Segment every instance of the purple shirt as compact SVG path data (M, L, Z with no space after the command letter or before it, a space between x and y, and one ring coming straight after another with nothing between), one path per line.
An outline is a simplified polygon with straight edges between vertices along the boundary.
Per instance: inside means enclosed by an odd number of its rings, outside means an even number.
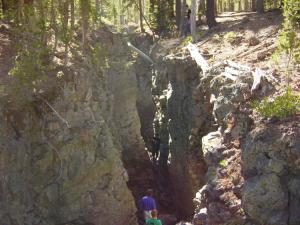
M156 205L155 201L152 197L148 196L144 196L140 201L139 203L140 207L143 211L150 211L156 209Z

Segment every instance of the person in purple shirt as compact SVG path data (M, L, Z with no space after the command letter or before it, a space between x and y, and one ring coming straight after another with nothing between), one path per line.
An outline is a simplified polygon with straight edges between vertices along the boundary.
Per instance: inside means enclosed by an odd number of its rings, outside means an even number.
M145 220L151 218L151 211L157 209L155 200L154 199L152 196L153 196L153 191L152 189L148 189L147 191L147 195L143 197L142 198L139 202L139 206L142 211L144 212L144 216Z

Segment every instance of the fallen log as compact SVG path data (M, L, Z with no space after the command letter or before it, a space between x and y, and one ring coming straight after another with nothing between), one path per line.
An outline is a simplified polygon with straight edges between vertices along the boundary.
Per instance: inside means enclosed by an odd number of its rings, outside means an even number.
M134 46L129 42L127 44L129 48L133 49L132 50L136 52L143 58L152 64L155 64L153 60L147 55L143 52Z
M272 45L268 47L267 48L262 50L258 52L257 53L257 60L263 60L267 57L273 54L275 51L277 47L277 45L273 44L275 45Z
M192 58L196 61L197 65L200 66L204 74L210 69L210 67L206 60L204 58L200 53L197 48L197 46L191 43L189 43L187 47L187 49L188 49L190 53Z
M241 70L246 72L250 72L251 70L252 69L248 66L239 64L230 60L226 60L225 63L229 66L234 68L240 71Z
M233 75L234 76L239 76L241 72L240 70L236 70L235 68L230 67L226 66L228 67L225 67L225 72Z
M267 48L271 47L269 46L276 47L276 43L275 45L273 41L272 43L266 42L268 43L262 43L256 46L256 47L249 50L245 52L243 52L240 54L236 55L236 57L240 57L243 58L257 51L259 49L268 47Z

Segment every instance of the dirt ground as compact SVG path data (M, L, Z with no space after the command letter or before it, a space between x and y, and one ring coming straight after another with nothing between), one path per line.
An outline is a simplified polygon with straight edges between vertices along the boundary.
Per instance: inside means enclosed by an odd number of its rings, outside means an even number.
M208 31L205 26L198 27L199 40L196 44L199 50L211 65L219 61L230 60L247 65L253 68L259 68L271 74L278 79L278 90L286 84L285 65L284 58L279 63L275 63L272 57L273 53L276 51L277 41L280 33L280 29L283 21L282 14L278 9L264 14L259 14L250 12L238 13L229 12L221 14L217 18L218 26L213 29ZM291 83L294 91L300 91L300 67L297 65L291 69ZM183 47L184 39L175 38L177 39L166 39L162 41L161 46L165 46L167 48L177 48L172 52L180 51L179 49Z

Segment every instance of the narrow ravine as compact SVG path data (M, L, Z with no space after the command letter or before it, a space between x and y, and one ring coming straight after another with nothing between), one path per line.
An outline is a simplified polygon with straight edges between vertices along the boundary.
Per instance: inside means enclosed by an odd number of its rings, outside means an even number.
M179 46L177 40L162 39L154 44L150 36L133 33L122 34L100 29L92 33L89 40L90 50L83 55L74 55L66 66L58 60L52 65L48 80L28 95L5 88L0 97L0 222L9 225L129 225L145 224L137 202L149 188L154 189L154 196L158 204L159 216L164 225L190 224L225 225L298 225L300 221L299 211L300 205L299 189L300 185L300 132L299 115L282 121L271 119L262 119L253 111L251 104L254 99L259 101L275 91L275 82L271 74L262 69L252 68L241 63L227 60L212 64L204 57L208 65L206 70L198 64L187 47ZM128 41L149 56L154 63L145 60L128 46ZM153 138L159 139L157 157L153 158ZM255 73L263 74L256 80ZM201 53L201 46L195 49ZM0 73L7 73L8 67Z
M153 176L155 185L156 195L165 224L174 224L184 219L191 220L194 212L194 204L193 202L194 194L204 183L204 177L206 170L206 166L203 160L201 152L201 141L200 128L207 129L201 126L211 127L210 122L204 123L198 110L198 105L194 102L194 98L200 97L200 93L197 87L200 81L199 74L201 71L191 59L189 62L175 58L164 58L168 53L169 49L165 49L159 46L152 50L154 53L151 58L156 62L154 67L141 58L136 64L136 73L141 100L137 102L141 125L141 132L151 159L151 150L153 137L159 138L160 142L159 151L159 155L156 161L152 159ZM129 173L129 187L134 193L139 192L136 196L143 194L132 187ZM189 140L192 131L192 140ZM140 185L145 190L147 187Z

